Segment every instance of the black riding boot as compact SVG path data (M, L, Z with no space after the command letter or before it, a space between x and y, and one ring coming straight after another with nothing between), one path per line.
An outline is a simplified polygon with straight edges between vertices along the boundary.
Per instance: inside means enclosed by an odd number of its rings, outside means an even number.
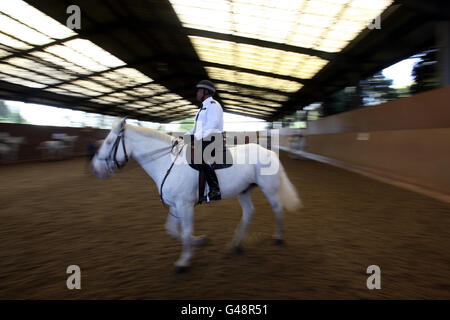
M208 194L209 200L221 200L221 192L220 192L218 180L214 170L211 166L211 165L204 163L203 168L207 182L208 183L210 192Z

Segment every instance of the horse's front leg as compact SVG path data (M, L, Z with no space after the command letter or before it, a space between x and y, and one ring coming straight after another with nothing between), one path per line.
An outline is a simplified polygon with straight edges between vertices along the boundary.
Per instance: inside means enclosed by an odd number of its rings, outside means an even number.
M181 231L182 251L181 255L175 263L176 272L181 273L186 271L190 265L190 260L192 256L192 245L193 223L193 219L194 207L189 205L185 205L187 206L177 207L178 216L181 222Z
M168 234L173 237L179 240L183 240L181 239L180 228L180 220L179 216L175 207L171 207L166 221L165 227ZM203 236L199 236L191 235L191 245L194 246L203 246L207 244L208 244L209 240L206 236L202 235Z
M170 209L166 222L165 227L168 234L177 239L180 239L179 224L179 220L175 207L170 207Z

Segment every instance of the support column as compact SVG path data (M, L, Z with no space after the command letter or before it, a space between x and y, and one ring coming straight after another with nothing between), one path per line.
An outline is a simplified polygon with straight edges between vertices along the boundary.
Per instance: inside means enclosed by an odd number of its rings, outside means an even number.
M437 46L439 50L438 55L438 75L440 79L440 83L441 87L450 85L450 20L444 21L438 21L436 24L436 32Z
M360 82L361 81L361 77L359 73L357 72L352 72L350 75L352 83L354 86L354 90L351 95L350 106L351 109L356 109L361 107L362 105L362 96L361 98L362 92Z

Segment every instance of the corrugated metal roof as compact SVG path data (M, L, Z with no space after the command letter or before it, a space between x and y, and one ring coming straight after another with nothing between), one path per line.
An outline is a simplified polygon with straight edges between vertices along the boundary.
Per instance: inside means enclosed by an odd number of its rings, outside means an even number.
M200 79L209 78L216 83L219 101L223 104L225 111L267 119L274 119L355 81L354 72L361 76L400 58L414 49L430 42L431 36L423 33L429 29L430 16L414 22L419 13L406 4L395 5L389 0L362 1L358 0L163 0L156 1L90 0L67 1L9 0L0 2L0 97L114 115L125 115L142 120L165 122L186 118L196 113L195 85ZM81 9L81 30L71 30L64 25L69 15L65 12L69 5L78 5ZM380 15L389 21L381 30L367 30L367 23ZM382 43L395 34L403 34L409 40L410 50L400 38L398 43ZM421 36L412 37L415 31Z

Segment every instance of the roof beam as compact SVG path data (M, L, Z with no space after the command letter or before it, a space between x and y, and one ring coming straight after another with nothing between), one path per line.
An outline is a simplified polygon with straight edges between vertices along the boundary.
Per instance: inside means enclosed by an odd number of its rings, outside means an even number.
M217 92L221 93L225 93L234 95L239 96L244 96L253 99L265 101L273 103L283 104L283 103L287 101L279 101L271 99L261 97L253 95L246 94L242 93L238 93L226 90L217 90ZM225 98L219 97L222 99L227 99L229 98Z
M202 37L245 44L268 48L297 53L304 54L312 56L316 56L326 60L332 60L338 55L336 54L327 52L319 50L296 46L275 42L257 39L234 35L216 32L184 27L185 32L189 35Z
M165 94L176 94L176 92L169 91L167 92L162 92L155 94L147 96L141 97L136 97L138 98L132 100L128 100L122 103L114 104L116 106L122 106L128 104L132 104L141 101L146 102L150 102L145 100L153 98ZM166 101L162 103L163 104L172 102L184 99L180 94L180 98L178 98ZM138 110L155 107L159 106L160 104L151 106L148 107L136 108Z
M37 89L14 84L0 80L0 97L1 97L7 100L15 100L30 103L44 104L49 106L60 107L68 109L87 111L104 114L114 114L118 116L128 115L132 117L142 118L141 114L124 109L118 108L113 105L108 107L109 110L99 108L101 104L91 102L81 105L74 103L71 97L44 91ZM160 122L165 121L165 118L154 118L152 121ZM110 111L112 112L105 112Z
M121 88L111 92L105 93L95 96L82 98L77 100L78 103L83 103L84 101L88 101L88 100L101 98L115 93L119 93L124 91L136 89L149 85L153 84L162 85L158 82L154 81L149 81L151 82L147 82L138 84L131 86ZM137 99L127 101L127 102L119 104L115 104L117 105L121 105L131 103L138 101L143 100L157 96L164 94L171 93L175 93L177 92L173 92L168 89L168 91L155 94L147 96L140 97L136 97Z
M246 109L250 109L248 110L254 112L268 113L270 114L275 113L276 110L268 111L270 110L265 110L257 108L257 105L252 105L248 103L242 101L236 100L232 100L238 102L242 102L242 105L226 104L225 102L224 107L225 109L232 108L240 108L244 110ZM269 107L265 107L264 105L264 108L271 108Z
M263 91L267 93L271 93L283 96L288 97L288 98L293 95L293 93L282 91L277 90L264 87L260 87L229 81L210 78L213 83L218 84L225 84L237 87L240 87L252 90ZM185 73L181 71L178 74L167 77L166 80L173 78L178 78L182 77L199 79L200 75L193 73ZM194 93L196 87L187 85L187 86L178 87L174 87L173 90L175 92L182 92L185 90L189 90ZM279 101L265 98L260 98L256 97L254 98L263 99L279 103ZM252 95L240 94L243 95L250 96ZM216 90L220 92L224 90ZM159 79L154 80L159 82ZM309 83L313 81L308 81Z
M38 46L34 46L28 43L27 44L31 46L32 46L32 48L24 50L14 52L13 54L6 56L0 59L0 62L4 60L18 57L22 57L31 53L39 51L43 51L43 50L52 46L61 44L61 43L75 39L79 37L79 35L76 35L62 39L59 39L49 43L42 45ZM26 43L24 40L20 39L8 34L5 34L10 37L20 41ZM0 29L0 33L4 34L6 33L3 33ZM17 50L17 49L12 48L12 49Z
M249 89L260 90L262 90L268 92L282 95L287 96L292 96L292 93L288 93L284 91L277 90L263 87L260 87L249 85L236 82L223 80L216 79L212 79L213 82L216 83L226 84L230 85L234 85Z
M448 0L440 1L434 1L412 0L396 0L395 3L403 5L409 9L413 10L420 14L424 14L429 15L435 18L442 19L450 19L450 5Z
M153 22L140 19L128 19L124 18L119 23L118 21L111 23L96 26L95 29L85 32L81 31L80 34L84 36L96 34L109 33L116 29L120 29L126 27L141 27L147 29L155 29L165 33L176 34L183 32L188 35L209 38L226 41L264 47L314 56L322 58L326 60L333 60L338 54L304 47L296 46L275 42L257 39L234 35L210 31L187 27L181 27L176 24L166 22L162 23L161 21Z
M247 113L243 111L245 110L241 111L235 109L233 110L225 110L226 112L241 115L247 117L251 117L263 120L265 120L271 115L263 115L261 114Z
M185 99L181 97L179 98L173 99L162 102L155 105L142 107L138 108L135 108L138 110L156 108L162 106L166 105L165 104L181 100L185 100ZM166 110L170 110L190 105L192 103L187 103L189 104L185 104L174 107L169 108ZM126 104L131 103L133 102L129 102Z
M170 63L175 60L182 60L186 62L198 63L204 67L212 67L225 69L239 72L243 72L279 79L291 81L302 83L307 83L311 81L311 79L300 78L292 76L285 75L268 72L247 68L239 67L231 65L224 64L202 60L198 60L190 58L185 56L177 55L168 56L168 55L163 56L157 55L148 59L159 61L165 61L166 63Z
M117 70L123 68L133 68L133 66L144 65L149 59L143 59L135 62L130 65L125 65L113 68L110 68L99 72L95 72L90 74L82 75L70 80L61 81L52 85L48 85L43 89L48 89L57 88L62 85L69 84L75 81L87 79L91 77L98 76L104 73ZM92 97L91 96L84 98L77 98L78 102L88 101L92 99L101 97L124 91L130 89L126 87L120 89L116 89L116 88L106 83L101 82L93 79L88 79L93 82L112 89L113 90L107 93L103 93L98 96ZM71 63L81 68L81 66L72 61L68 61L68 60L62 57L57 56L52 53L48 53L69 63ZM38 71L27 69L23 67L18 67L20 68L40 74L44 76L51 77L51 76L41 73ZM135 97L134 101L140 100L140 97L130 94L130 96ZM31 60L37 61L38 59L32 56ZM144 83L144 85L154 83L154 81L150 82ZM46 61L39 61L40 63L47 64ZM137 85L132 88L143 86L142 84ZM0 63L6 63L8 62L0 60ZM6 57L9 59L11 56ZM54 67L55 66L48 66L54 68ZM70 72L67 69L66 72Z
M244 112L240 112L236 110L230 110L226 109L225 111L229 113L235 114L247 117L252 117L257 118L262 120L266 120L267 118L267 116L262 116L264 115L258 116L259 115L249 114Z
M264 110L260 109L250 106L247 104L243 103L242 105L238 105L226 104L224 106L225 111L230 108L232 109L234 108L238 108L243 110L247 110L252 112L264 114L269 115L276 113L273 111Z
M251 69L234 66L223 64L205 61L201 61L205 67L214 67L219 68L236 71L239 72L244 72L273 78L286 80L303 83L308 82L308 79L299 78L295 77L278 74Z
M185 62L198 63L204 67L213 67L225 69L240 72L244 72L263 76L280 79L303 83L311 81L310 79L298 78L299 77L290 76L268 72L261 71L253 69L234 66L215 62L211 62L203 60L192 59L191 57L187 57L182 55L156 55L149 58L153 61L165 61L166 63L170 63L173 61L181 60Z

